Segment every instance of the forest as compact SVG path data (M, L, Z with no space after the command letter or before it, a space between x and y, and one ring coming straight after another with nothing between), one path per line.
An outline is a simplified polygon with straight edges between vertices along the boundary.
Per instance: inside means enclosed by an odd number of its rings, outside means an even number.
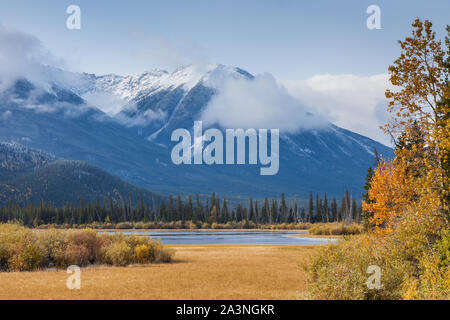
M152 208L145 204L141 193L134 200L132 193L128 195L127 201L123 200L119 203L111 198L100 203L86 203L81 199L78 205L67 203L60 207L55 207L50 203L41 202L40 206L29 205L21 207L11 202L7 207L0 208L0 222L18 221L26 226L33 227L51 224L59 225L78 226L95 223L114 224L128 222L172 222L181 221L183 227L187 222L200 223L212 223L226 224L230 222L260 224L277 224L329 222L360 223L363 215L361 206L347 191L339 202L335 197L328 199L327 194L321 197L310 192L307 207L300 207L296 204L289 206L283 193L280 199L271 199L267 197L262 201L249 199L246 205L238 204L234 207L229 206L226 199L221 199L214 193L203 202L197 193L194 198L190 196L184 199L178 194L175 198L171 195L157 207Z

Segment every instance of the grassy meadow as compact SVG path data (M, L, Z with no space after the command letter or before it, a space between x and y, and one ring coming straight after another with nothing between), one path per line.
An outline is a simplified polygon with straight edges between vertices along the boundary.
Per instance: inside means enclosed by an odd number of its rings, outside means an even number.
M177 252L171 264L135 264L125 267L107 266L101 265L81 268L81 290L69 290L66 286L66 280L70 275L64 270L51 270L28 272L0 272L0 299L200 299L304 299L306 295L306 273L298 266L305 262L316 247L310 246L292 246L202 245L169 246Z

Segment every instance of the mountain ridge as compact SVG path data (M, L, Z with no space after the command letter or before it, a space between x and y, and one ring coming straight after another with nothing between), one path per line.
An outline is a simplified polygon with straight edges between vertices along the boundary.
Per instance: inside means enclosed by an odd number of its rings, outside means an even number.
M0 95L0 109L7 111L9 115L0 128L0 141L16 141L25 145L49 152L60 158L85 161L102 168L110 173L138 186L163 194L208 194L214 191L222 196L239 198L251 196L255 197L276 196L283 192L288 196L305 198L309 192L326 192L331 196L340 196L347 188L357 197L361 194L366 170L374 161L373 152L374 148L387 159L393 156L391 149L371 139L336 126L330 123L322 128L280 134L280 170L277 176L261 178L257 166L176 166L171 162L170 151L174 144L170 139L171 132L178 128L185 128L192 132L193 122L199 119L203 110L220 89L224 79L233 78L253 80L253 76L242 69L217 65L206 67L207 72L193 75L188 74L191 67L180 68L172 73L154 71L152 75L140 75L130 78L109 74L109 79L118 78L108 90L92 84L98 77L105 81L106 77L86 74L54 76L55 82L45 90L25 81L17 82L11 90ZM134 91L122 93L123 108L113 114L103 111L100 107L90 103L87 94L91 92L113 92L114 86L132 81ZM140 86L136 80L146 81L152 77L170 77L171 73L177 76L172 85L157 83ZM63 78L76 80L58 86L56 80ZM91 83L87 85L76 77L90 79ZM177 81L182 78L189 81Z
M39 205L41 201L58 206L71 203L77 206L82 199L85 203L94 202L112 201L120 206L123 201L127 201L130 193L134 197L133 201L135 204L142 193L143 202L154 208L164 198L159 195L134 186L106 172L102 169L82 161L60 159L42 151L29 148L17 143L10 143L0 142L0 205L5 206L11 202L22 206L29 204Z

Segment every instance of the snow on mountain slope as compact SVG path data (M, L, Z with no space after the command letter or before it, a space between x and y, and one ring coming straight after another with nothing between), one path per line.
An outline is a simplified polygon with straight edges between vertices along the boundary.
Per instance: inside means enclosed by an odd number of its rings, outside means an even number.
M276 196L283 192L291 196L306 197L308 192L326 192L331 196L340 196L347 187L357 198L361 193L367 167L373 164L373 148L387 158L392 157L392 149L368 138L330 124L321 128L281 134L280 143L280 167L278 175L267 177L259 176L259 166L252 165L232 166L178 166L171 163L170 152L175 143L170 141L170 135L174 129L181 128L192 130L193 122L200 119L201 113L221 87L226 79L253 79L252 75L242 69L218 65L209 65L204 67L192 66L182 67L171 73L164 71L152 71L133 76L74 74L57 69L47 69L48 86L41 86L23 79L4 92L0 93L0 114L8 113L8 117L0 118L0 141L18 141L28 146L46 151L64 159L82 160L100 167L130 182L156 192L191 194L195 193L206 194L213 190L226 197L265 196Z
M187 125L186 121L180 122L180 119L189 118L192 126L193 120L189 115L194 116L198 121L199 113L203 109L211 97L223 84L227 79L250 79L254 77L240 68L214 64L207 65L190 65L181 67L170 73L163 70L157 70L146 72L133 76L120 76L112 74L102 76L84 75L85 81L89 84L76 92L90 104L95 105L101 110L116 118L116 120L130 126L139 126L141 134L153 141L160 136L159 143L165 144L162 140L167 138L167 132L176 126Z
M91 75L86 75L86 79L89 84L87 87L81 89L78 93L82 95L94 91L101 91L113 94L128 102L139 99L146 95L154 94L160 91L180 88L186 91L190 90L201 81L206 85L213 87L218 87L225 77L235 77L239 75L245 75L241 69L213 64L208 65L189 65L181 67L170 73L164 70L156 70L144 72L137 75L122 76L113 74L99 76Z

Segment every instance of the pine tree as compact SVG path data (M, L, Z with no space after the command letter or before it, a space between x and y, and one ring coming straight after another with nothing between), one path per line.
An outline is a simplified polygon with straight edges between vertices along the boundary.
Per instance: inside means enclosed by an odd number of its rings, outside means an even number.
M372 202L374 201L370 200L368 192L369 192L371 186L371 182L373 177L373 171L372 167L369 167L366 175L364 187L363 187L365 191L362 197L364 202L369 203L374 203ZM372 224L370 222L371 217L372 219L373 213L368 211L363 211L362 214L363 221L364 227L367 231L368 230L372 228Z
M269 221L270 210L269 207L269 202L268 197L265 197L264 204L262 212L262 223L268 223Z
M183 205L180 194L178 194L177 197L176 201L177 219L178 220L184 221L184 210Z
M335 198L332 199L331 208L331 212L332 220L333 222L337 222L339 220L338 217L338 216L337 199Z
M276 222L277 220L278 215L277 208L277 203L275 199L272 199L272 203L270 215L269 223L272 224Z
M314 207L313 200L313 196L312 192L310 192L309 197L309 202L308 211L307 222L313 222L313 213Z
M316 205L315 216L313 220L314 222L321 221L322 221L321 205L320 202L318 194L316 194Z
M228 210L227 203L226 199L224 198L222 203L221 216L221 222L223 223L227 223L229 219L229 214Z
M188 201L188 203L185 211L185 220L192 220L193 214L193 207L192 198L189 194Z
M249 203L249 208L248 212L249 216L247 220L252 221L254 221L254 216L253 201L251 197L250 196Z
M177 219L174 219L173 206L173 198L171 194L169 196L167 210L168 219L169 221L173 221Z
M283 192L281 195L281 206L280 211L281 219L279 219L283 222L286 222L287 220L287 208L285 198L285 196Z

